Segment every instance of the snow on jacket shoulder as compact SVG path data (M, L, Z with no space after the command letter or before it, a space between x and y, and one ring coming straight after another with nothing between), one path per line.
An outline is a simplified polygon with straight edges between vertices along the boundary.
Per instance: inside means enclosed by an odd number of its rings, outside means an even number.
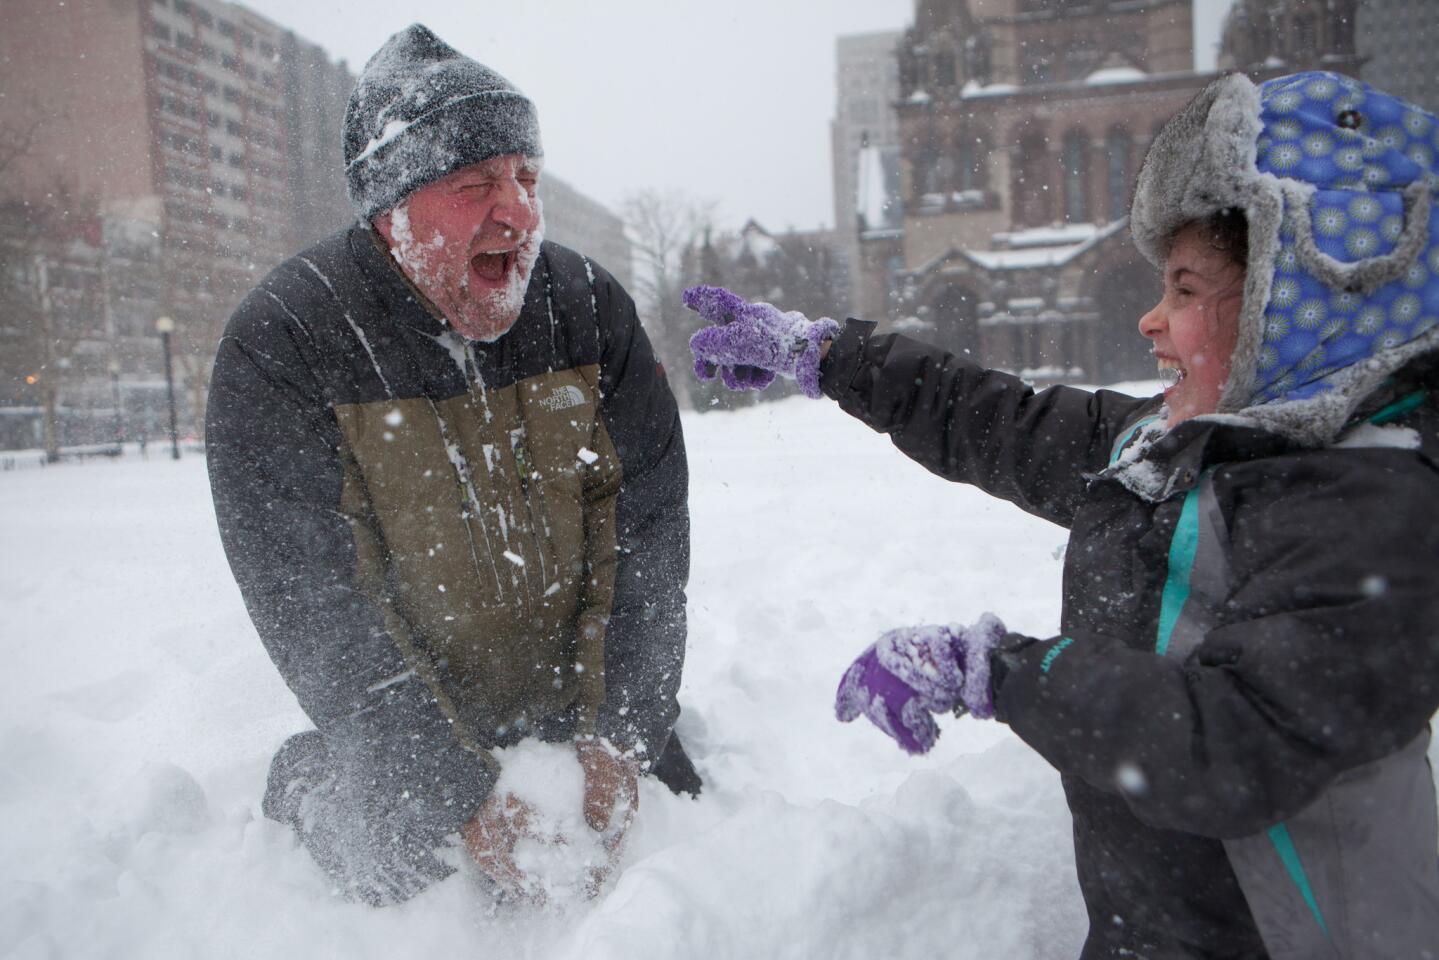
M357 225L283 264L253 291L232 317L216 357L207 424L210 475L222 540L258 632L302 707L330 741L343 744L376 793L422 817L457 826L481 803L496 774L489 749L530 733L558 737L592 730L653 757L670 733L684 649L684 586L688 570L687 471L677 409L627 294L604 270L560 245L544 244L516 326L493 345L468 342L450 332L394 267L372 231Z

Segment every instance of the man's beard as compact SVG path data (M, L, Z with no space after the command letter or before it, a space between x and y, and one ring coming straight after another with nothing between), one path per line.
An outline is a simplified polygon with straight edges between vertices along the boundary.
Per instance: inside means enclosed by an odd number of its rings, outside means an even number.
M418 241L411 230L406 203L395 208L392 218L393 256L404 273L434 306L445 321L467 339L483 342L495 342L511 329L521 314L530 278L543 241L544 221L539 199L535 197L536 227L522 238L515 250L513 264L506 273L502 287L471 292L469 258L446 257L443 243L438 236L427 243Z
M470 339L485 342L495 342L511 329L521 313L533 268L539 253L544 233L544 223L542 212L535 227L522 241L515 251L514 264L505 277L505 285L498 289L471 292L469 270L465 269L457 282L461 293L451 315L447 310L445 315L458 332Z

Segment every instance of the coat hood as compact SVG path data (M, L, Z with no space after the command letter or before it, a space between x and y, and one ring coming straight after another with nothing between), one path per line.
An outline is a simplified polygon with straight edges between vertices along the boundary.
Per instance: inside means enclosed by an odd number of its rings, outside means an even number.
M1271 430L1305 447L1332 443L1364 399L1413 358L1439 348L1439 210L1430 198L1439 185L1439 123L1433 115L1347 76L1308 71L1255 84L1241 74L1216 78L1160 131L1139 173L1131 214L1131 230L1140 253L1160 267L1165 238L1182 225L1230 207L1244 211L1249 227L1249 254L1237 345L1216 416Z

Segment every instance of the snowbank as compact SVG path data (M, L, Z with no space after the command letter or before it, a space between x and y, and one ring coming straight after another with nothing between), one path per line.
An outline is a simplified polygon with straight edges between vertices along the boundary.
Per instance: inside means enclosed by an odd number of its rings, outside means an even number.
M1068 822L1056 774L998 725L950 720L934 753L911 760L866 725L836 723L830 703L843 666L885 627L916 621L968 619L993 608L1017 629L1045 633L1054 628L1063 531L927 474L828 404L799 400L686 420L693 475L694 564L682 734L708 785L700 801L676 798L647 781L619 877L603 898L493 916L465 876L455 876L401 907L377 910L338 901L288 831L260 817L259 801L271 752L306 721L258 643L219 549L201 458L93 463L0 474L0 583L7 657L0 698L0 953L19 958L386 958L446 955L561 958L1075 957L1086 925L1073 874Z

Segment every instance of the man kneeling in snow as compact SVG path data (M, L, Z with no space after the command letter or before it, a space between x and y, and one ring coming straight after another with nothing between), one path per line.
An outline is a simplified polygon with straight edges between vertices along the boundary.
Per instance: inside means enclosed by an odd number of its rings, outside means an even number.
M343 132L348 186L360 222L279 266L237 309L221 342L212 379L207 429L211 483L224 546L260 637L317 730L290 737L273 760L263 811L291 827L344 894L377 904L402 901L453 870L456 833L501 894L536 892L514 861L516 837L533 831L533 810L513 794L497 795L498 751L527 739L573 744L583 776L583 817L615 854L636 803L636 774L652 771L673 789L698 792L698 779L671 732L683 659L688 561L687 468L676 405L627 294L605 270L575 252L545 241L537 190L542 152L534 107L503 78L414 25L391 38L367 64L350 99Z

